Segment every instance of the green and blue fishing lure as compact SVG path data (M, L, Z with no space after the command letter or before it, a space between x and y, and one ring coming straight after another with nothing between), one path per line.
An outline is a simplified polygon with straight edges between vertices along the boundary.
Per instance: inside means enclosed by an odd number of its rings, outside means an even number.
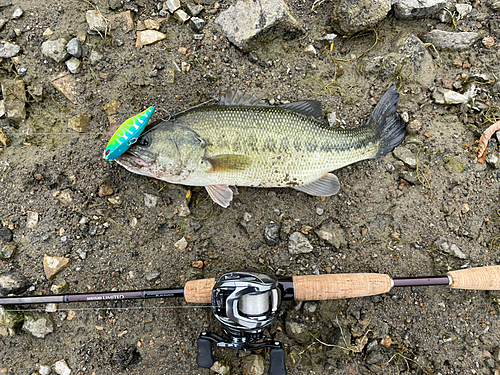
M104 152L104 159L108 161L114 160L127 151L130 146L137 141L140 135L144 130L150 119L156 107L152 106L144 111L130 118L123 123L112 136Z

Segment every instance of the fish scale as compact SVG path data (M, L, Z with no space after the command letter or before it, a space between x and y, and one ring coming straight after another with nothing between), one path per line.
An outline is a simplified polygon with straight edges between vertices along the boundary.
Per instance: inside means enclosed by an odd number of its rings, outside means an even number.
M366 125L355 129L337 129L326 126L322 121L321 105L318 101L306 100L274 107L262 105L257 98L231 91L222 97L219 105L195 107L178 114L170 121L164 121L143 134L137 142L116 161L131 172L149 176L169 182L193 186L205 186L212 199L223 207L228 207L236 191L235 186L274 187L291 187L305 193L318 196L332 196L340 190L340 184L336 176L330 172L358 161L382 156L391 151L403 141L406 133L405 125L400 122L396 111L399 95L394 85L386 92L377 105Z

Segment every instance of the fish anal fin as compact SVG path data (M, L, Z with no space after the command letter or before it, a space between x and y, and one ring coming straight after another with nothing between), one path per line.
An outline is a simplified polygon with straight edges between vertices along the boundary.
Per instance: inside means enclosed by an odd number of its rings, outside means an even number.
M288 109L302 114L307 117L312 117L322 121L323 115L321 106L321 102L314 100L304 100L302 101L294 102L281 105L279 107Z
M206 161L210 163L211 167L208 173L223 172L227 172L242 171L251 165L251 160L248 156L227 154L225 155L217 155L206 159Z
M340 189L340 184L337 177L331 173L327 173L317 180L307 184L293 187L295 189L302 192L315 196L331 196L337 194Z
M225 208L227 208L232 200L235 193L237 194L237 190L233 191L233 187L226 185L209 185L205 187L208 193L214 202Z

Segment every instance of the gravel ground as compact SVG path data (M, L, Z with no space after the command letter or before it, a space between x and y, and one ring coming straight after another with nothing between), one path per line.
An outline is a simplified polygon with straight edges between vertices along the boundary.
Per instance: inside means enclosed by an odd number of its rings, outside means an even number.
M318 273L379 272L393 276L440 275L457 268L500 264L498 207L500 180L497 139L490 140L488 164L476 162L477 140L485 128L498 119L498 16L492 4L475 1L466 17L458 17L453 3L448 4L454 19L441 19L437 14L418 20L399 20L391 12L377 27L352 37L336 37L333 44L319 40L332 31L333 2L324 2L311 11L312 1L286 2L306 33L291 40L281 38L246 53L236 48L221 32L214 20L232 1L206 2L199 17L207 22L200 41L188 24L181 24L153 1L75 1L47 2L21 0L0 8L0 17L7 21L0 31L0 37L22 47L16 57L2 59L0 73L6 102L13 78L24 81L26 93L25 108L26 120L2 119L1 129L11 142L0 150L0 220L3 227L0 245L16 245L14 254L0 263L0 272L14 271L29 281L27 294L52 294L54 286L72 293L90 291L144 289L184 285L190 279L216 277L234 268L251 268L284 276ZM227 210L213 204L204 189L193 188L187 217L183 205L188 189L130 173L101 157L114 121L120 123L153 104L175 113L218 96L230 88L240 88L274 103L310 99L321 100L325 114L335 113L343 127L355 127L366 121L380 97L394 83L401 93L399 113L406 113L411 126L407 139L399 148L382 159L360 162L336 172L342 185L339 195L326 198L309 196L291 189L242 188ZM303 304L284 302L281 315L266 333L286 345L288 374L498 374L500 367L499 292L458 291L440 287L397 288L382 296ZM23 312L53 323L53 332L40 339L21 329L0 339L0 374L34 374L63 359L74 374L208 374L214 372L196 367L196 340L201 330L221 331L209 307L190 308L180 300L110 302L97 305L72 304L55 313ZM422 39L434 28L480 33L466 50L444 50L425 44L418 65L411 56L390 71L376 59L399 53L396 46L410 34ZM76 37L82 40L81 72L73 74L64 96L57 77L69 68L42 54L42 42ZM131 10L133 30L128 32L125 20L109 32L88 34L86 12L99 10L112 23L113 16ZM245 367L262 357L217 348L214 356L234 373L259 374ZM156 20L166 39L141 48L136 47L137 29L149 19ZM464 94L475 84L474 104L440 104L437 93L444 88ZM70 258L69 266L48 281L44 273L43 255ZM302 232L314 249L310 253L290 254L288 238L295 232ZM265 228L273 223L281 225L275 245L266 244ZM92 116L83 134L68 128L68 120L80 114L79 126ZM319 229L335 234L333 244L317 235ZM18 6L24 11L18 19L11 19ZM311 44L318 54L303 52ZM153 120L168 116L157 110Z

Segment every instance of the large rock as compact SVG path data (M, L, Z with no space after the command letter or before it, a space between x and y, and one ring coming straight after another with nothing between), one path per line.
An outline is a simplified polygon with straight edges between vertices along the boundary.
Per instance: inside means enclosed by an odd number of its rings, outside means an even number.
M436 103L441 104L463 104L468 103L469 99L467 96L451 90L443 88L437 88L433 93L433 97Z
M45 274L48 280L52 280L61 270L65 268L69 265L70 259L62 257L52 257L45 254L44 256L43 263Z
M52 59L58 63L60 63L68 59L70 55L67 53L66 48L67 40L63 38L60 38L56 40L50 40L43 42L41 48L42 54Z
M0 295L16 294L20 294L24 292L28 289L29 285L28 281L21 273L14 271L10 271L6 272L0 273Z
M2 86L2 93L4 100L4 104L8 118L14 122L18 122L23 121L26 117L25 104L27 100L26 97L25 86L23 81L18 79L10 80L2 80L1 88Z
M142 47L146 45L149 45L162 40L166 38L166 35L158 31L154 30L146 30L137 32L136 47Z
M321 226L320 228L315 231L319 238L334 246L336 249L340 249L342 247L347 246L347 240L346 242L344 231L341 226L333 222L329 221Z
M394 10L396 18L406 20L410 19L425 18L438 11L445 8L447 4L445 0L396 0L394 6Z
M440 30L431 30L425 37L425 41L428 43L432 43L437 49L460 50L465 50L471 47L479 38L479 34L475 32L447 32Z
M284 2L281 0L262 0L258 1L248 0L239 0L236 4L231 6L220 14L215 21L218 26L222 29L222 33L235 45L242 50L246 52L258 48L260 44L270 42L277 38L285 40L291 40L302 34L303 30Z
M264 374L264 360L262 356L257 354L251 354L251 355L244 357L242 361L242 371L243 375L260 375Z
M313 251L313 247L310 243L306 236L299 232L294 232L289 236L288 250L290 254L295 255L306 253L309 253Z
M108 30L108 22L104 16L102 15L100 11L88 10L86 13L86 19L88 24L88 28L87 30L89 34L97 33L101 34L105 34Z
M423 42L412 33L401 38L394 43L388 41L378 47L380 56L368 58L366 60L365 70L369 73L376 74L382 77L397 77L409 83L414 83L426 87L432 86L436 73L432 57L427 50Z
M30 333L34 336L38 338L43 338L54 330L54 324L49 314L45 314L35 313L26 312L24 316L24 322L22 328L25 331Z
M373 0L340 0L338 4L334 8L332 14L332 27L339 33L345 35L350 35L370 28L376 25L386 17L391 8L391 0L378 0L375 7Z
M15 56L20 52L21 48L19 45L12 43L6 42L0 44L0 58L10 58Z
M52 85L64 96L71 102L76 105L77 99L76 82L75 77L71 76L70 72L62 72L51 80Z
M17 326L22 324L24 318L22 314L6 310L2 307L0 307L0 336L14 336Z

